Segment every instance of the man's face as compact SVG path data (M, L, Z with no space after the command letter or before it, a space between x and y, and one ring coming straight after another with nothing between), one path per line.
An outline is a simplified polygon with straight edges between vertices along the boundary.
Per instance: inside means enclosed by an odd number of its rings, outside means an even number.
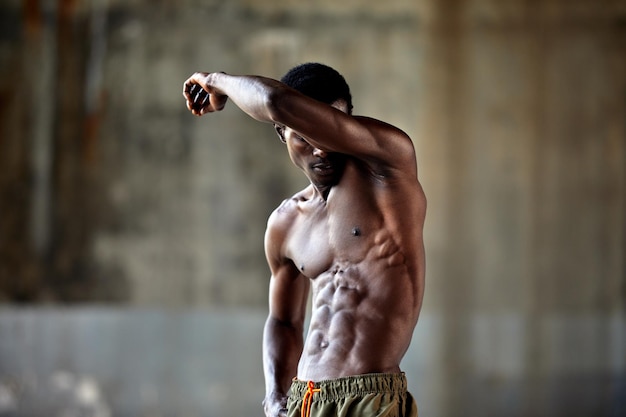
M346 156L338 153L327 152L315 147L294 130L288 127L282 127L276 126L277 131L282 140L286 143L289 155L293 163L302 170L312 183L317 186L332 186L338 183L342 175L346 160ZM330 105L346 113L351 112L344 100L338 100Z
M317 186L332 186L338 183L343 173L346 157L338 153L327 152L315 147L295 131L289 127L285 127L282 131L283 138L287 146L289 155L293 163L302 170L312 183Z

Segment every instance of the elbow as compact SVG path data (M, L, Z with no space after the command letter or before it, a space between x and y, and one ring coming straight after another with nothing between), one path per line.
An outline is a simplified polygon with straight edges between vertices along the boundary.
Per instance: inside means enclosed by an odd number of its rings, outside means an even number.
M296 321L289 318L282 318L269 316L266 322L266 328L281 329L287 329L296 330L303 329L303 326Z
M264 98L264 104L265 110L270 122L277 124L281 118L280 115L281 112L279 103L281 94L273 88Z
M285 120L287 116L286 109L290 108L286 103L290 93L284 88L277 87L270 89L265 96L264 103L265 110L270 122L277 124L285 124Z

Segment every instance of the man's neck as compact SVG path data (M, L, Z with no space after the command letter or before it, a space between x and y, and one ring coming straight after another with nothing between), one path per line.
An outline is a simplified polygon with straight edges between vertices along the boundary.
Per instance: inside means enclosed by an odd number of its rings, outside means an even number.
M328 196L332 187L331 185L320 185L312 184L315 196L327 201Z

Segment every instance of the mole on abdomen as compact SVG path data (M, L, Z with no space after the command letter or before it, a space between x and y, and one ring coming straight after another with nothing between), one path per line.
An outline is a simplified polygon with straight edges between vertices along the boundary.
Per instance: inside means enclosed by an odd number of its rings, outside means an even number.
M361 231L359 227L354 227L352 230L351 234L356 237L360 236L361 235Z

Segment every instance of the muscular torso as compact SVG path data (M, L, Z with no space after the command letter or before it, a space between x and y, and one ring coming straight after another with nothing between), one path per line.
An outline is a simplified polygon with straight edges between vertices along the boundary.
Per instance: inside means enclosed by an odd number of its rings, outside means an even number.
M299 271L301 275L310 279L312 288L312 307L309 329L298 367L298 379L317 380L374 372L398 372L401 359L408 347L419 312L423 293L424 257L422 235L425 202L421 188L415 177L410 175L402 178L379 178L365 173L355 163L348 163L340 182L332 188L325 202L310 186L277 209L290 219L283 246L285 255Z

